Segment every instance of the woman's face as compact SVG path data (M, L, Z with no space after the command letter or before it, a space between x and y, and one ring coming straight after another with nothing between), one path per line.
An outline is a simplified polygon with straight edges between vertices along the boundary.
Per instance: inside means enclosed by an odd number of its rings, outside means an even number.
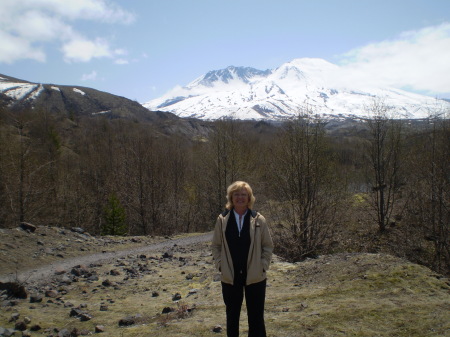
M244 188L241 189L236 191L232 193L232 201L235 208L239 209L243 209L248 207L249 197L249 195L246 189Z

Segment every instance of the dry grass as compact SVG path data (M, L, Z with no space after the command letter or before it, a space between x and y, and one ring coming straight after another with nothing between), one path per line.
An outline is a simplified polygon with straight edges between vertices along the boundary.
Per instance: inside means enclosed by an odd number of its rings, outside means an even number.
M450 336L450 288L448 281L424 267L388 255L354 253L329 255L295 264L287 263L275 258L269 274L266 304L266 321L268 336L284 337L305 336ZM113 276L108 274L111 269L119 269L118 264L105 264L97 269L100 280L91 283L82 281L65 286L67 293L57 300L47 303L48 297L41 303L30 304L28 300L19 300L15 307L1 307L0 326L9 327L14 325L8 321L12 313L19 312L21 318L29 316L34 324L40 324L43 329L64 328L70 329L74 327L94 331L95 325L104 325L106 330L104 335L113 337L172 336L225 336L225 331L218 334L212 332L213 326L220 325L225 329L225 312L221 294L221 283L214 280L215 273L211 260L209 244L198 244L192 247L174 247L174 258L162 260L163 251L150 253L143 262L151 272L137 278L127 278L121 269L121 275ZM94 317L86 323L69 316L70 308L63 306L69 302L76 306L86 304L86 310ZM128 327L119 327L118 322L121 318L137 315L136 323ZM246 335L248 329L244 304L241 320L242 335ZM171 300L174 293L180 293L182 298L178 303ZM171 307L176 310L168 314L161 314L164 307ZM106 287L101 284L107 279L113 282L113 286ZM49 334L42 331L31 336L45 336ZM109 306L107 311L99 311L102 304ZM132 261L136 256L130 256L125 262ZM158 297L152 295L156 290Z

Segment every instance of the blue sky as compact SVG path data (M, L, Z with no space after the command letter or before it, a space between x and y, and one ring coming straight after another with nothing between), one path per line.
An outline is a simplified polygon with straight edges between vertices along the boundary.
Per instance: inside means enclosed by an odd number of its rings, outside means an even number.
M258 0L8 0L0 0L0 73L34 82L90 87L143 102L159 97L178 85L185 85L209 71L233 66L248 66L263 70L275 68L296 58L308 57L321 58L351 70L354 81L371 81L378 85L402 88L432 96L450 98L450 0L444 0Z

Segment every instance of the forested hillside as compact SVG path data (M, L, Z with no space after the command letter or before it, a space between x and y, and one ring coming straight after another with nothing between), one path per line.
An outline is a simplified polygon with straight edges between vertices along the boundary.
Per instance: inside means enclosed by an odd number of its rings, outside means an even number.
M48 112L44 108L15 111L3 108L0 121L0 227L12 227L21 222L62 227L81 227L94 234L167 235L181 232L210 231L217 215L224 208L226 188L234 180L247 180L253 188L257 199L256 206L270 221L276 244L276 253L290 260L295 261L325 253L345 252L387 252L426 265L441 273L448 274L450 265L449 234L450 124L439 111L433 112L428 120L410 121L388 118L388 108L375 102L371 108L373 118L363 121L324 122L303 113L294 120L278 123L225 120L208 122L168 119L150 121L102 116L70 116Z

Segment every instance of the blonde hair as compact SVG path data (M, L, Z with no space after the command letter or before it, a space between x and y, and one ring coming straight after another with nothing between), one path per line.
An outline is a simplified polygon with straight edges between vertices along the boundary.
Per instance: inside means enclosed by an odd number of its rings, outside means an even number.
M249 184L243 181L234 181L227 189L227 198L226 209L230 210L234 207L232 199L232 196L234 192L244 189L247 191L249 199L248 202L248 208L252 209L256 199L253 194L252 190Z

